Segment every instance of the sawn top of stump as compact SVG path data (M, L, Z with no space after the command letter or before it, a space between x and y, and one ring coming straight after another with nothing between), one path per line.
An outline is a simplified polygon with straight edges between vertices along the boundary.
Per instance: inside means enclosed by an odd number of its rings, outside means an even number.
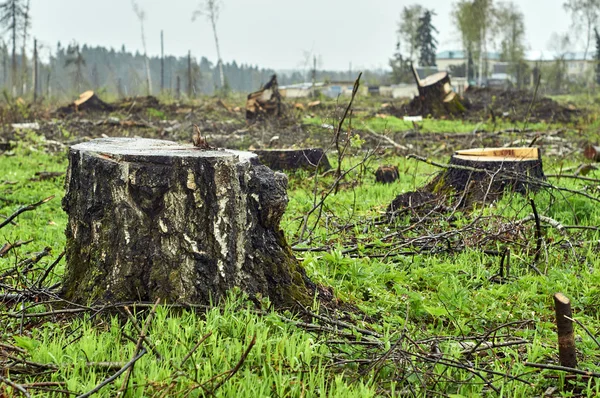
M129 161L147 161L155 163L168 163L168 160L174 158L201 158L205 159L232 158L236 158L241 162L256 162L257 155L249 152L220 149L208 150L195 147L191 144L181 144L171 141L141 138L120 138L106 138L96 139L73 146L71 150L86 152L110 159Z
M505 148L480 148L456 151L452 158L468 160L475 162L500 162L531 161L535 161L539 160L539 149L536 147L509 147Z

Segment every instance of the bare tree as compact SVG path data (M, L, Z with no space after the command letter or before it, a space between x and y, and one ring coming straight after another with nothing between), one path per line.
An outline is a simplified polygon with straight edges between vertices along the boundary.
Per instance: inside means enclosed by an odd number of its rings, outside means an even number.
M202 15L206 17L211 24L215 41L216 48L217 54L221 88L225 88L225 80L223 68L223 64L220 51L219 43L216 26L216 23L219 17L220 11L222 4L222 0L203 0L200 4L198 9L194 12L192 17L192 21L195 21L198 16Z
M11 72L12 95L16 95L17 73L17 60L16 49L18 36L20 35L20 30L23 26L24 14L24 7L21 0L7 0L7 1L0 3L0 23L10 34L10 39L12 43Z
M495 11L496 15L499 37L500 37L501 61L509 63L509 72L513 74L517 80L517 84L520 86L522 82L524 69L526 65L524 61L525 55L525 35L526 31L523 14L516 4L512 2L504 2L498 4Z
M404 42L404 48L408 50L408 60L411 62L415 62L417 57L418 43L418 35L417 31L419 26L419 21L426 10L419 4L414 4L409 6L405 6L402 11L398 25L398 31L399 39Z
M164 39L163 30L161 30L160 40L161 42L161 60L160 58L161 78L160 86L161 94L164 90L164 87L165 83L164 74L165 70L164 69Z
M147 94L150 95L152 94L152 86L150 68L149 64L149 60L147 56L147 51L146 44L144 27L144 23L146 16L145 12L138 4L135 0L132 0L132 6L135 13L140 23L141 29L141 34L142 44L144 52L144 56L146 71L146 76Z
M584 30L586 34L585 37L585 46L584 59L587 59L587 56L594 29L600 17L600 0L566 0L563 6L565 9L571 13L574 28L578 31Z
M21 94L25 94L27 91L27 62L26 47L28 34L28 30L30 27L30 0L27 0L23 9L23 24L22 28L23 30L22 37L21 70Z
M484 64L487 65L487 41L493 37L493 33L496 28L495 19L495 13L493 0L460 0L454 4L454 9L452 14L454 23L460 33L465 50L468 58L473 51L479 58L479 66L478 77L479 83L481 86L483 75L488 72L484 69Z
M547 81L552 82L553 86L552 88L555 93L561 93L566 82L567 68L567 57L572 48L572 43L568 34L561 34L553 33L548 43L548 49L554 53L554 62L549 65L545 72L547 76Z
M73 43L68 46L67 51L68 56L65 62L65 67L74 66L75 68L73 75L74 86L75 86L78 92L82 92L82 84L84 79L83 74L83 68L87 64L80 50L79 44Z

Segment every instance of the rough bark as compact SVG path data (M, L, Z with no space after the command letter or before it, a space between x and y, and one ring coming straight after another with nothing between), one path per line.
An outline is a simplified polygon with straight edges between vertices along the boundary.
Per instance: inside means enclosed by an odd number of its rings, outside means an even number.
M307 148L305 149L280 149L258 150L253 151L258 157L259 161L263 164L274 170L296 170L301 169L313 171L317 168L321 171L326 171L332 168L325 153L322 148Z
M258 164L255 155L245 152L197 149L191 146L156 140L116 138L95 140L70 148L66 195L62 204L69 217L67 228L67 269L63 284L63 297L79 303L137 300L152 301L159 297L170 302L182 301L208 304L220 300L230 288L239 287L251 296L268 296L276 306L292 306L296 301L309 303L314 287L293 255L278 225L287 205L286 177Z

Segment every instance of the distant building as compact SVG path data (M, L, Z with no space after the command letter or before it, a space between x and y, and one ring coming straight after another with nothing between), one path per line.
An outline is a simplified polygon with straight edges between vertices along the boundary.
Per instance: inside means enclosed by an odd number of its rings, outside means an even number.
M279 90L282 96L288 98L304 98L322 94L332 98L335 98L339 96L350 96L352 92L354 84L354 81L333 81L331 82L318 82L313 85L312 82L308 82L284 86L280 86ZM369 90L368 86L364 84L360 84L358 94L366 96L368 94Z
M461 50L455 51L442 51L436 55L436 62L439 70L444 71L451 72L453 66L457 68L467 64L467 54ZM489 71L493 70L495 64L500 63L500 54L495 52L488 52L486 57L484 55L484 62L487 62ZM473 59L473 63L478 63L479 59ZM459 77L465 77L464 75Z
M279 87L279 91L282 96L288 98L302 98L311 97L315 91L319 91L323 87L324 83L315 83L314 88L312 82L304 82L306 83L301 83Z
M538 67L551 64L560 58L565 60L567 77L572 80L581 80L588 79L592 76L597 62L594 58L594 53L589 51L585 60L583 52L569 52L561 54L550 51L546 52L538 51L528 51L525 55L525 60L529 65L532 71L537 65ZM506 84L508 82L514 83L514 77L509 75L508 63L500 61L500 53L488 52L487 55L488 69L488 75L485 80L494 85L501 84ZM437 61L437 65L440 71L446 71L450 72L454 69L461 69L464 71L463 67L467 61L465 52L461 50L441 51L436 55ZM478 59L473 59L474 64L478 64ZM533 84L534 79L528 79ZM456 75L451 77L455 79Z
M583 80L593 78L595 69L597 62L594 58L594 52L590 50L587 54L586 59L584 59L584 52L568 52L560 54L552 51L545 52L539 51L528 51L526 54L526 59L532 68L536 66L548 65L557 61L557 59L563 59L566 65L566 73L568 78L572 80Z

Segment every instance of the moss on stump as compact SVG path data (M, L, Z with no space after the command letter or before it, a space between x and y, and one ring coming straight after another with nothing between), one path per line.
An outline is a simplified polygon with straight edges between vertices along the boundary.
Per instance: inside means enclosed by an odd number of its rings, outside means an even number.
M287 205L287 177L259 164L252 153L223 150L203 150L173 142L144 139L111 138L95 140L70 148L66 195L62 204L69 217L67 228L67 269L63 283L63 297L79 303L132 301L153 301L157 298L171 302L209 303L219 301L232 287L239 287L251 296L268 296L276 306L292 306L296 302L309 303L315 288L293 255L279 226L280 221Z

